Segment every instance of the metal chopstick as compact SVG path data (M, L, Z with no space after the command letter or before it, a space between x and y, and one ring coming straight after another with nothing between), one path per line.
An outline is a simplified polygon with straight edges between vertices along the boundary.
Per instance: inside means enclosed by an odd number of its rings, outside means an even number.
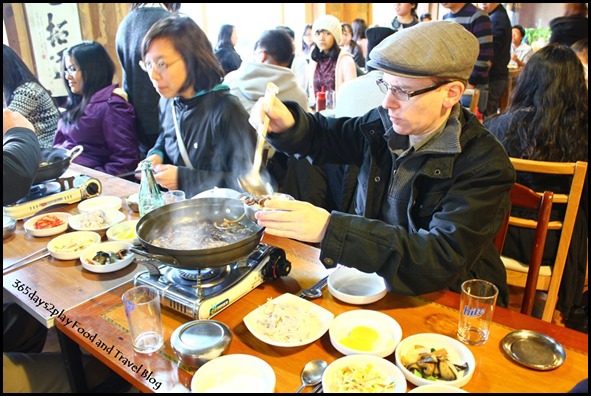
M40 259L49 255L50 254L47 250L47 247L45 247L28 255L23 258L12 263L5 267L3 267L3 273L10 269L15 269L14 266L20 267ZM37 257L33 257L38 255L41 254L43 254Z

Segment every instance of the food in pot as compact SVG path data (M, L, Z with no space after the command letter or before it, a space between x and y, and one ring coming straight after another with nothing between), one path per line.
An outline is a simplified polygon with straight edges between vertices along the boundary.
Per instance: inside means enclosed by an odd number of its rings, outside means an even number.
M34 224L34 228L37 229L47 229L57 227L64 224L65 222L56 216L54 215L46 215L37 220Z
M231 220L225 219L219 222L211 220L202 220L198 221L188 218L184 221L170 225L160 230L157 237L150 241L149 243L157 247L176 250L193 250L213 248L225 246L238 242L251 236L253 231L237 220Z
M466 362L460 363L456 362L454 363L445 348L438 349L425 347L417 344L414 348L401 358L401 362L410 372L419 377L434 381L438 380L453 381L464 376L468 369L468 365Z

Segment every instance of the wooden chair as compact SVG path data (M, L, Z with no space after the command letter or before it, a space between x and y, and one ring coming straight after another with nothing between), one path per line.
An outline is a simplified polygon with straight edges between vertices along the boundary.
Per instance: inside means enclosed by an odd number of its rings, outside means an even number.
M466 89L463 94L462 96L471 98L470 101L469 110L473 113L475 113L479 100L480 94L480 90L476 88L472 89Z
M512 216L508 213L501 229L495 239L495 244L500 254L503 248L509 224L519 227L535 229L534 241L531 251L531 256L529 264L526 268L526 273L519 272L516 277L507 280L510 285L518 286L524 288L524 293L521 308L521 313L531 315L536 294L536 290L546 239L549 223L554 193L546 190L543 195L539 195L531 189L521 184L516 183L510 192L511 208L520 208L534 210L538 213L536 220ZM504 264L509 260L516 261L501 255Z
M569 192L565 194L554 193L553 205L566 205L564 219L549 222L548 230L561 230L557 251L553 266L541 265L536 289L548 292L542 315L542 320L552 322L558 298L558 294L568 253L585 181L586 182L587 162L581 161L566 163L530 160L510 158L517 172L542 173L542 174L561 175L572 178ZM526 266L513 260L504 260L509 284L518 284L516 278L522 278L528 271ZM537 191L540 196L543 192ZM511 226L511 218L508 222Z

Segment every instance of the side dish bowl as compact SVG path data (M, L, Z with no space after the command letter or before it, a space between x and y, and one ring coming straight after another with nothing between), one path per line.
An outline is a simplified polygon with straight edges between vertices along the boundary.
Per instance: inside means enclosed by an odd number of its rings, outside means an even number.
M75 231L58 236L52 239L47 246L48 250L52 257L62 260L74 260L79 259L83 250L93 245L100 243L101 237L98 233L89 231Z
M246 326L253 335L260 340L270 345L285 347L295 347L309 344L320 338L328 329L330 324L334 317L333 313L309 301L289 293L284 294L269 300L245 316L243 320Z
M270 365L262 359L251 355L243 354L232 354L220 356L206 363L197 370L194 375L191 382L191 393L239 393L246 392L255 393L273 393L275 389L276 379L275 373Z
M397 366L391 362L383 358L372 355L350 355L338 359L329 364L322 377L322 385L324 393L405 393L407 389L407 384L404 376Z
M31 218L24 223L24 228L27 233L35 237L44 237L56 235L66 231L68 228L68 221L71 216L69 213L59 212L55 212L51 213L47 213L35 216Z
M135 245L139 245L140 243L136 231L136 227L139 221L140 220L128 220L117 224L109 228L106 233L108 240L113 241L123 241L131 243Z
M433 333L422 333L409 336L401 341L395 351L395 360L396 364L403 373L407 380L417 386L432 384L440 384L457 387L461 387L467 384L473 376L476 367L475 358L469 348L459 341L453 338L444 335ZM419 369L408 370L407 365L417 360L417 350L424 350L431 351L445 350L448 362L455 365L467 365L467 369L459 371L460 375L454 380L434 379L429 379L423 374L420 376L414 373Z
M82 251L80 258L82 265L86 270L97 273L108 273L117 271L126 267L132 262L135 256L136 255L129 250L133 245L131 243L122 241L109 241L96 244L89 247ZM122 252L126 251L124 256L111 263L109 262L102 264L94 260L94 258L98 252L103 252L108 254L113 253Z
M345 312L335 317L329 328L329 335L332 345L340 352L345 355L363 354L374 355L380 357L385 357L392 354L402 338L402 329L398 322L386 314L381 312L370 310L355 310Z
M71 216L68 221L71 228L80 231L104 231L112 226L121 222L126 218L125 214L119 211L111 211L95 210L97 211L87 212L77 215Z
M383 278L375 273L366 273L350 267L342 267L330 274L327 283L328 289L332 296L346 303L360 305L369 304L379 300L385 296L387 292Z
M91 198L81 201L78 205L78 209L80 213L89 212L97 210L112 211L118 211L122 206L122 199L118 197L114 196L99 196Z

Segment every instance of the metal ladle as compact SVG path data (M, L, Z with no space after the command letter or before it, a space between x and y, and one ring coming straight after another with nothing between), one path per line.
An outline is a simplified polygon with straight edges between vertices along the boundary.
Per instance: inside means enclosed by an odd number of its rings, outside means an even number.
M257 196L263 196L273 194L273 189L270 183L263 181L260 174L260 170L262 163L262 154L266 136L269 126L269 118L265 113L263 120L257 131L257 143L254 155L253 165L251 169L246 175L239 177L238 181L243 189L247 192ZM265 95L266 103L270 103L278 92L278 88L274 83L270 82L267 85Z
M318 385L322 381L322 377L324 372L327 367L327 363L323 360L312 360L305 365L301 373L302 384L295 393L300 393L305 387Z

